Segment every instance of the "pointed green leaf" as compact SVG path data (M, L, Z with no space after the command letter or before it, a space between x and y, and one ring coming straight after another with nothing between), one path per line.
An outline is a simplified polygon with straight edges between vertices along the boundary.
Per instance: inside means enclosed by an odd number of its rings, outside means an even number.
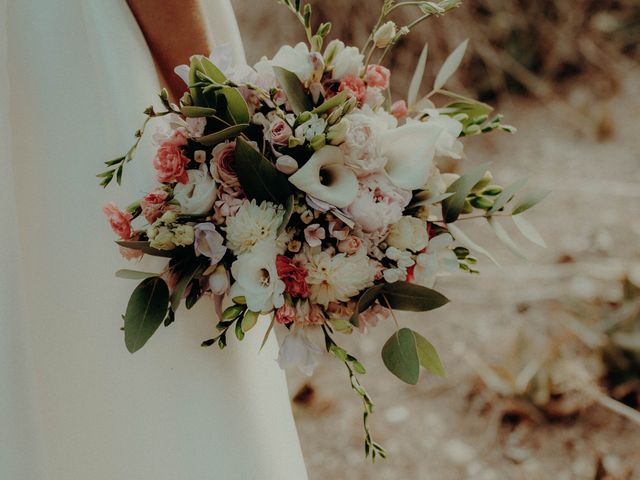
M182 114L186 117L191 118L196 118L207 117L212 116L216 114L216 110L212 108L192 106L183 106L180 110Z
M157 329L163 322L167 314L169 298L169 290L164 280L158 277L143 280L134 291L128 303L124 319L125 344L129 352L133 353L142 348Z
M450 301L445 296L432 289L407 282L402 281L389 284L385 284L380 294L384 297L380 302L385 307L387 301L392 309L405 311L420 312L428 311L442 307Z
M226 120L233 124L247 124L250 120L250 116L247 104L244 98L238 89L230 87L225 87L215 93L218 98L225 97L227 108L226 116L223 112L222 117Z
M286 95L289 103L295 114L297 115L305 111L309 111L313 109L313 105L311 99L308 97L300 80L293 72L280 67L274 66L273 68L277 81Z
M455 194L442 202L442 209L445 222L450 223L454 222L459 216L464 208L466 198L474 187L482 178L486 172L490 163L486 163L481 165L467 174L462 176L451 185L446 192Z
M119 246L136 250L139 250L146 254L159 257L165 257L170 258L176 256L183 249L163 250L156 249L150 246L150 242L146 241L115 241Z
M177 273L180 275L171 295L171 308L175 313L179 306L185 293L186 289L191 282L193 280L200 277L204 271L208 268L208 264L199 259L194 258L185 262L184 264Z
M417 99L421 83L424 76L428 52L428 44L425 44L420 56L413 76L410 85L408 92L407 99L408 107L412 107Z
M235 157L235 163L237 174L244 191L250 199L255 199L259 202L267 200L274 203L284 205L291 194L291 191L287 177L278 171L272 163L243 139L239 137L236 142Z
M464 56L469 40L467 39L460 44L449 56L445 61L436 77L433 89L438 90L442 88L459 67Z
M499 240L516 256L524 260L528 260L524 254L520 249L497 219L489 217L487 220L494 230L495 233Z
M449 231L456 241L462 245L470 250L474 251L483 255L490 259L495 265L500 266L498 262L489 251L479 245L469 238L460 228L450 223L447 227Z
M412 331L407 328L402 328L393 334L385 344L382 350L382 355L383 361L388 370L404 382L409 384L414 385L418 382L420 365L417 351L416 340Z
M528 177L523 177L525 178L520 179L507 187L502 191L496 199L493 206L488 213L490 214L494 213L498 211L506 205L521 188L525 185L528 180Z
M518 215L528 210L536 205L547 197L551 192L550 190L540 190L529 193L525 196L518 204L514 209L512 213L514 215Z
M295 200L292 194L287 200L285 207L285 211L282 222L279 226L276 233L276 237L279 237L286 229L293 213L294 206Z
M380 284L369 288L361 295L358 301L353 315L349 321L355 326L359 326L359 314L363 312L373 305L378 298L380 294L383 290L386 284Z
M516 216L511 217L516 226L523 236L533 243L543 248L547 247L546 243L541 235L535 227L527 220L521 215Z
M418 333L413 331L416 343L419 361L421 366L431 373L441 377L445 376L445 371L439 356L434 346L425 338Z

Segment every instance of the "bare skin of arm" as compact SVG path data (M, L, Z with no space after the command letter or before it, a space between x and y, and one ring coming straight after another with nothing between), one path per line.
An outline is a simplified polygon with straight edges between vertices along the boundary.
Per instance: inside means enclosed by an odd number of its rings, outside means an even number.
M187 64L191 55L198 54L208 54L211 49L212 44L205 25L198 0L126 0L140 27L146 40L159 72L161 84L168 89L174 101L178 100L187 88L184 83L173 71L174 67L181 64Z

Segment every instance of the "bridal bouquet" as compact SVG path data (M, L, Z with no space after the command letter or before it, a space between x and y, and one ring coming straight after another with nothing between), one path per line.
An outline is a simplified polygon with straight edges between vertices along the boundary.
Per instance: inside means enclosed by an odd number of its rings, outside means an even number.
M505 188L494 184L485 164L463 175L441 172L437 166L443 158L463 159L461 138L497 130L512 131L487 105L443 88L462 60L467 42L456 49L442 66L429 93L419 95L427 57L426 47L420 56L407 98L392 102L389 88L391 73L383 64L393 46L422 20L457 7L458 0L385 2L379 20L362 49L334 40L323 46L332 26L325 22L312 29L311 7L292 0L280 0L302 23L308 42L282 47L272 59L264 58L253 66L233 64L229 48L216 47L210 57L192 56L190 63L176 68L187 90L177 106L171 103L165 90L160 95L162 109L148 107L145 120L166 116L167 126L153 136L158 148L152 160L158 186L122 211L113 202L104 207L123 257L132 260L147 255L168 259L161 273L120 270L118 276L142 281L134 290L123 317L125 345L131 353L141 348L161 324L170 325L182 304L188 310L204 297L212 298L218 318L217 335L202 344L225 347L231 334L241 341L258 322L270 322L265 339L276 323L286 329L277 360L282 368L296 367L310 376L322 349L314 339L319 335L326 350L346 365L353 389L364 404L365 452L375 457L386 453L372 438L366 422L374 406L356 376L365 373L364 366L336 342L336 334L364 333L381 322L396 330L382 348L383 364L404 383L417 384L421 367L436 376L445 373L434 346L419 333L399 326L393 310L424 312L446 305L447 298L433 289L437 276L449 272L477 273L474 252L490 256L456 225L461 219L482 217L491 223L498 237L515 251L517 247L497 218L512 217L524 235L538 244L543 242L533 227L519 215L540 201L546 192L534 192L515 198L523 180ZM103 186L122 179L124 168L133 158L145 127L136 132L136 143L124 156L106 163L108 169L99 175ZM387 18L398 8L414 8L420 16L410 25L399 27Z

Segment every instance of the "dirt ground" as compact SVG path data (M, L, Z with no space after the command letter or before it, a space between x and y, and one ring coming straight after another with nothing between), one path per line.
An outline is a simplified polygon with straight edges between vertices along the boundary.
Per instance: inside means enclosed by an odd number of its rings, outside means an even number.
M503 266L499 268L481 259L481 276L458 275L441 279L438 288L453 300L449 306L428 314L400 316L400 322L423 333L437 346L447 369L446 379L423 375L417 387L406 386L385 370L379 354L382 345L394 329L392 324L380 325L366 336L343 337L342 342L369 370L361 380L377 404L371 425L376 439L386 447L390 458L372 464L363 458L361 428L361 403L351 392L344 367L332 358L324 357L314 376L309 379L291 371L289 378L291 396L299 396L293 407L310 479L434 479L438 480L473 479L595 479L599 457L610 478L640 479L640 426L594 403L575 415L553 421L537 418L521 421L501 421L507 402L479 380L480 365L491 364L508 368L516 361L508 346L520 331L533 346L533 335L543 335L561 320L553 303L570 298L589 307L594 297L612 298L619 294L619 278L626 274L640 277L640 97L640 72L628 71L621 91L607 100L592 95L583 80L562 94L567 103L552 102L545 105L516 98L499 106L509 121L521 129L517 135L495 134L466 141L468 158L462 168L490 160L496 176L504 185L523 175L530 175L530 186L554 190L543 205L526 214L546 238L548 249L541 249L514 234L520 244L527 246L529 263L513 257L477 219L462 225L467 234L493 251Z

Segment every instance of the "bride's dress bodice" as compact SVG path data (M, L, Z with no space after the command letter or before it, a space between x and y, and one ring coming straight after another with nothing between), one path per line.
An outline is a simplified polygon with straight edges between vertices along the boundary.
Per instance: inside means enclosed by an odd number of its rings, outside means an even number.
M257 354L266 324L252 331L240 346L233 338L224 352L199 347L201 341L215 334L212 303L203 300L192 312L180 311L174 324L158 331L144 349L132 356L124 349L120 319L133 285L112 275L119 268L128 267L118 254L100 207L113 198L122 206L152 187L151 147L146 140L128 169L121 189L101 190L95 177L103 161L126 152L158 85L153 63L140 31L124 0L0 0L0 262L0 479L41 480L306 479L306 475L289 404L284 375L277 367L274 338ZM206 0L216 42L232 39L237 51L241 51L228 1Z

